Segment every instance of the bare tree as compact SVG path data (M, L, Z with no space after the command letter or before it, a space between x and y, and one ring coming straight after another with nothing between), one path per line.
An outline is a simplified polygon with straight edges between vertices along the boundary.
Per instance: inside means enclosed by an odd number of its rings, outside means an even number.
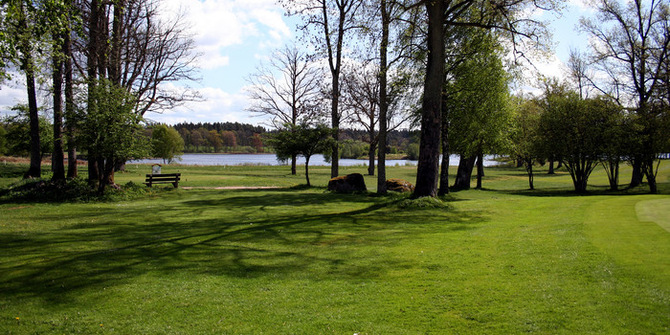
M321 72L309 62L307 54L299 50L294 46L286 46L273 54L266 64L261 65L254 74L250 76L247 80L250 85L247 92L252 102L246 110L258 115L270 116L272 125L277 129L283 129L287 125L296 126L300 124L308 124L312 122L317 111L316 106L321 95L320 84L322 77ZM294 154L291 158L291 168L292 174L296 175L296 158Z
M633 174L630 187L641 184L643 175L646 176L651 193L657 192L654 164L657 154L658 140L655 136L660 109L653 107L655 94L662 82L664 67L669 58L670 32L670 6L667 0L631 1L624 5L616 0L599 0L593 3L599 15L597 20L582 19L581 27L592 36L591 50L593 59L606 80L597 80L592 77L591 82L595 88L613 98L622 106L634 111L640 130L636 135L639 140L639 146L630 158L633 168Z
M355 126L362 126L368 134L369 154L368 175L375 175L375 157L381 137L382 123L385 123L384 130L392 131L403 125L410 116L403 104L406 100L404 94L408 91L402 80L395 81L392 90L387 90L386 106L392 107L386 117L382 122L381 113L382 103L380 99L380 92L382 88L380 72L377 64L354 64L345 68L342 79L342 104L346 116L345 121ZM379 151L381 165L381 150L380 146Z
M326 56L331 76L330 98L331 102L331 126L333 130L333 142L331 166L331 177L339 176L339 149L338 145L340 121L341 117L339 106L340 90L340 74L342 70L342 63L345 51L345 40L350 32L359 27L356 17L357 12L361 7L364 1L356 0L280 0L281 4L288 10L291 15L301 15L304 19L304 24L300 29L304 31L306 35L312 38L313 45Z
M170 89L170 82L197 80L196 62L198 55L193 53L194 41L183 24L181 15L171 19L164 19L159 16L159 2L154 0L121 0L113 2L101 2L97 0L84 4L83 11L86 18L87 40L83 41L86 46L86 80L89 92L95 91L97 82L104 79L136 97L134 107L135 113L141 116L150 111L156 112L175 107L187 101L195 100L199 98L196 92L188 88L180 89ZM96 152L89 152L89 180L107 184L114 184L113 173L103 178L101 171L110 171L109 165L120 166L125 162L115 160L111 157L100 157ZM97 104L93 95L89 94L88 103L88 115L94 115Z

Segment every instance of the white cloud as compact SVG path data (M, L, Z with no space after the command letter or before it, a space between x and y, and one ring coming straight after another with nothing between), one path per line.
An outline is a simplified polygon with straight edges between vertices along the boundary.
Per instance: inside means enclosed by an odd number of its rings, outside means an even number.
M272 0L254 0L250 1L230 0L167 0L162 3L164 15L173 16L182 13L186 15L184 19L194 34L197 47L196 51L201 54L200 66L204 69L213 69L229 65L229 57L225 53L225 48L243 44L248 38L253 37L261 39L263 44L276 45L283 39L291 36L291 30L285 23L283 19L283 10Z
M244 110L248 102L247 96L241 93L229 93L219 88L209 87L205 87L198 90L203 98L202 101L190 102L183 106L160 113L154 113L145 116L150 120L169 124L173 124L183 122L236 122L254 124L258 124L264 121L260 118L254 117Z

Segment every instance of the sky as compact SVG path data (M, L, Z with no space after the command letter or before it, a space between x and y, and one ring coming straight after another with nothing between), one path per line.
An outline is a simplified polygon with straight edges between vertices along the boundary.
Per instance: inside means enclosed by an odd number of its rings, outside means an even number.
M145 115L149 120L170 124L182 122L236 122L263 125L268 121L262 117L254 116L244 110L250 104L244 90L248 84L247 79L273 51L295 40L298 34L295 29L298 18L284 16L283 9L272 0L161 0L161 15L171 16L182 13L196 43L196 52L200 54L199 63L201 81L184 83L200 92L204 101L192 102L175 109ZM548 76L563 76L564 62L568 59L570 47L586 51L587 38L576 30L580 17L587 15L591 12L584 4L585 0L567 0L565 4L565 9L560 17L554 13L542 15L542 19L550 21L555 45L551 55L533 59L533 66L541 73ZM28 101L19 75L14 75L15 80L0 84L0 112L6 115L12 106Z

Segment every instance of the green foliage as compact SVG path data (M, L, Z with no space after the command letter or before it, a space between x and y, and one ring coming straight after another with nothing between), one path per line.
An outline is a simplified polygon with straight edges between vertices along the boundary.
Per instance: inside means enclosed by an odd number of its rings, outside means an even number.
M5 129L4 125L0 124L0 155L6 155L8 152L8 143L7 132Z
M405 150L406 156L407 154L407 159L412 160L418 160L419 156L419 143L409 143L406 148Z
M119 201L143 198L154 193L160 188L150 189L143 185L132 182L130 182L119 188L108 189L103 195L91 188L90 184L85 180L81 178L75 178L64 181L55 181L44 179L26 179L12 185L5 189L0 189L0 201L11 202L53 203L74 202L109 201Z
M28 156L30 152L30 134L29 113L27 105L15 105L12 109L16 114L5 118L2 122L4 126L0 126L7 132L4 137L5 141L5 154L13 156ZM45 116L39 116L40 140L40 147L41 155L44 156L53 151L53 126Z
M333 146L332 130L324 125L317 125L313 128L307 125L297 125L285 124L286 128L275 133L269 137L268 143L274 150L278 158L286 161L295 155L302 155L306 160L306 167L305 174L307 185L310 185L309 174L309 160L312 155L326 152Z
M445 116L449 125L449 135L450 151L464 155L469 156L484 152L497 152L507 145L505 141L508 137L506 133L509 128L511 120L510 109L508 105L509 94L508 89L509 76L506 72L501 58L502 50L493 33L469 29L461 44L463 60L452 68L449 73L452 77L445 85L443 103Z
M153 127L152 136L152 155L155 157L161 158L169 163L182 154L184 149L184 141L178 132L174 128L163 125L158 125Z
M339 153L341 158L350 159L357 159L368 155L369 148L369 144L360 141L350 140L344 140L339 143L340 149Z
M544 147L562 160L571 175L576 192L585 192L589 176L595 168L614 145L608 144L614 141L621 141L621 138L612 138L612 132L619 124L620 108L614 103L604 98L582 99L575 93L563 90L559 87L555 88L550 87L544 99L544 110L540 119L539 130L543 137Z
M135 98L124 89L115 85L107 80L100 80L93 90L88 92L96 102L95 108L89 108L88 114L84 116L81 125L81 147L89 152L89 157L102 157L119 161L143 158L149 155L150 144L149 139L143 135L142 117L134 112Z

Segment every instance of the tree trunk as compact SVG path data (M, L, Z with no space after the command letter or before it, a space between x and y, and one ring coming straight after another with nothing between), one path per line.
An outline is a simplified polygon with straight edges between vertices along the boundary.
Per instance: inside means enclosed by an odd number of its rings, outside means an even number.
M477 156L477 164L476 162L477 170L477 176L476 189L481 190L482 188L482 179L484 176L484 169L483 162L484 156L483 158L483 153L480 151Z
M31 41L29 35L29 29L23 0L20 3L20 16L19 27L22 32L21 42L20 43L21 61L20 68L24 71L26 78L26 86L28 98L29 116L30 142L30 165L28 171L24 174L24 178L41 178L41 148L38 109L36 99L35 76L35 68L32 53Z
M421 130L417 176L414 197L430 196L434 198L437 194L437 186L439 174L439 158L442 108L441 107L442 88L444 80L444 53L444 31L443 23L445 18L444 1L427 1L425 5L428 13L428 53L427 66L424 85L424 95L422 101Z
M534 190L534 183L533 164L532 159L528 159L530 160L526 160L525 167L526 165L526 169L528 176L529 184L529 188L530 190Z
M100 41L99 40L101 33L100 28L101 6L98 0L92 0L90 5L91 11L89 18L89 30L88 35L89 39L87 48L88 50L87 60L88 92L94 92L98 78ZM88 182L93 186L98 185L99 181L98 153L90 151L87 153L88 165ZM97 103L93 95L89 94L87 109L89 115L93 113L97 107Z
M53 87L53 144L52 167L53 173L52 180L57 181L65 180L64 154L63 143L63 105L62 101L63 63L63 56L57 54L53 56L53 71L52 75ZM54 34L54 40L56 41L60 40L61 36Z
M656 174L654 168L654 161L653 157L647 157L642 165L642 168L645 176L646 176L650 191L650 193L654 194L658 193L657 185L656 180Z
M471 181L472 173L475 163L477 156L475 155L466 158L466 157L460 154L460 159L456 177L455 179L454 188L458 190L466 190L470 189L470 185Z
M553 175L555 174L554 167L554 161L555 160L551 159L549 161L549 169L548 173L549 175Z
M390 16L387 10L387 0L381 0L380 4L381 8L382 28L382 34L380 43L379 84L380 82L379 93L380 98L379 103L379 123L378 146L378 163L377 194L386 194L386 164L385 166L387 143L387 131L388 123L387 119L388 109L387 86L387 77L388 67L387 52L389 41L389 36Z
M305 166L305 172L306 182L308 187L311 186L309 176L309 161L311 156L305 156L306 161Z
M441 166L440 177L440 181L438 193L440 196L449 194L449 183L448 172L450 161L450 156L448 152L443 149Z
M297 155L293 154L291 158L291 173L292 175L296 175L297 173Z
M35 81L31 56L27 56L26 62L30 64L29 66L31 69L26 71L27 89L29 105L30 138L31 149L30 154L30 166L24 177L27 178L37 178L41 177L41 146L40 137L39 118L36 97Z
M642 184L644 176L642 169L642 159L639 157L635 156L631 158L632 174L631 180L629 186L629 188L633 188L638 186Z
M440 180L438 192L438 195L442 196L443 195L449 194L449 182L448 173L450 161L449 129L448 118L448 111L447 106L445 106L446 99L442 99L442 113L443 113L441 122L442 126L441 130L442 132L441 136L442 152L442 160L440 174Z
M67 178L71 179L78 177L77 155L76 151L75 134L76 115L74 101L73 80L72 57L71 32L68 30L64 36L63 52L65 57L64 65L65 85L65 124L67 140L68 164Z
M376 143L373 141L371 141L368 154L369 156L368 175L373 176L375 175L375 165Z

